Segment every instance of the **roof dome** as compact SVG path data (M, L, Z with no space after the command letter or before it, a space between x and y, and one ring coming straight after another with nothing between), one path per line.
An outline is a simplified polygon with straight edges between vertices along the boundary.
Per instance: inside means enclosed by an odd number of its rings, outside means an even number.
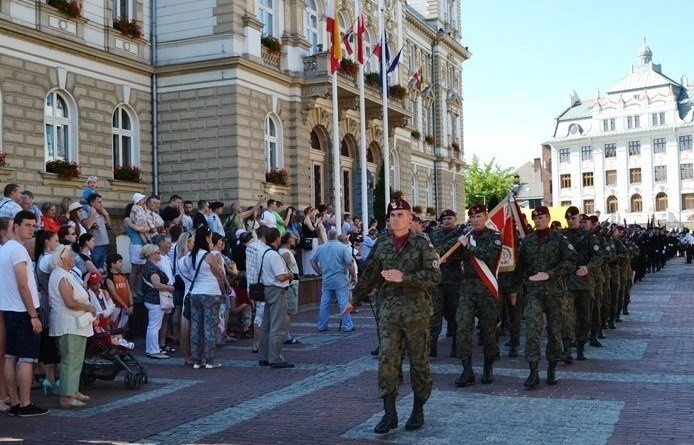
M652 60L652 52L650 48L646 45L646 40L644 37L644 42L642 46L640 47L637 58L638 58L642 65L643 64L647 64L651 62Z

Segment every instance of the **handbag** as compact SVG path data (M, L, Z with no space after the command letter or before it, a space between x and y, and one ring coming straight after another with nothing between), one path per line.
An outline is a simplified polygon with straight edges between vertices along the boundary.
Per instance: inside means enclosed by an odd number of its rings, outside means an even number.
M160 306L162 310L170 310L174 308L173 295L171 292L167 291L161 291L160 290L159 295Z
M306 250L312 250L313 244L313 238L309 238L305 237L301 239L300 244L301 249Z
M196 280L198 276L202 263L205 259L209 252L205 252L197 265L195 273L193 278L191 281L191 285L188 293L186 293L183 299L183 315L186 319L190 320L192 311L190 301L191 294Z
M262 267L265 256L270 249L267 249L263 254L260 265L258 275L257 282L249 285L249 293L252 300L259 302L265 302L265 285L260 282L261 275L262 271Z

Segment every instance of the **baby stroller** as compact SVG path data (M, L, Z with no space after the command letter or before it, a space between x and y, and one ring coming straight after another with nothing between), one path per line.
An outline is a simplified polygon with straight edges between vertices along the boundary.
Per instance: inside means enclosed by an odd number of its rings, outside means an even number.
M141 384L148 382L147 370L133 355L129 349L121 344L112 342L112 336L122 334L126 328L104 330L88 338L83 366L80 378L80 383L85 386L93 384L96 379L105 380L113 380L124 369L127 373L124 379L125 388L136 390L140 388Z

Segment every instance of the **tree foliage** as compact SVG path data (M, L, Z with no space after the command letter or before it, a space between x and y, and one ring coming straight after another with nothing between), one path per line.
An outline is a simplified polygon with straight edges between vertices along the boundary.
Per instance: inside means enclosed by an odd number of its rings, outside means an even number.
M505 198L513 184L514 180L513 169L509 168L503 169L493 159L486 164L482 164L476 154L466 170L465 186L466 202L467 207L477 203L486 203L488 209L492 209Z

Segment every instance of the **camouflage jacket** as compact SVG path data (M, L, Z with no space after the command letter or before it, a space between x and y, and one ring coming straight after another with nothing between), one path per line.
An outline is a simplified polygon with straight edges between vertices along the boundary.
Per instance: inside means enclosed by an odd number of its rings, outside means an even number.
M426 237L410 231L409 236L400 250L396 251L392 237L380 238L372 249L363 271L353 292L352 303L357 304L363 299L374 289L379 289L379 297L384 299L381 303L381 311L385 309L389 311L401 309L405 313L412 313L412 316L430 316L431 308L428 296L428 290L439 283L441 274L438 263L439 257L432 245ZM403 273L403 281L399 283L387 282L382 278L381 271L395 268Z
M565 236L559 232L550 230L541 242L536 232L529 233L521 242L520 247L519 262L514 272L513 288L517 293L523 283L529 294L535 289L539 289L548 294L562 294L566 288L564 278L575 270L576 254L574 249ZM539 272L546 272L549 276L548 280L537 282L530 281L529 277Z
M459 248L449 257L445 263L441 265L441 284L459 284L463 276L459 263L463 260L464 250ZM439 228L433 231L430 235L431 242L438 253L439 257L443 256L452 246L454 246L463 232L461 227L457 226L453 231L445 231Z
M567 229L563 232L576 251L576 267L574 272L569 274L567 284L568 289L573 290L584 290L594 288L596 281L596 274L600 273L600 267L603 262L603 258L599 255L600 247L600 243L596 236L585 230L581 229L574 230ZM581 266L586 266L588 269L588 275L581 277L577 276L575 272Z
M471 232L469 236L470 242L466 247L461 248L463 255L463 260L460 266L464 279L475 279L474 284L479 290L486 289L472 265L473 257L474 257L484 262L492 273L496 274L498 264L502 249L502 245L499 232L486 227L479 232Z

